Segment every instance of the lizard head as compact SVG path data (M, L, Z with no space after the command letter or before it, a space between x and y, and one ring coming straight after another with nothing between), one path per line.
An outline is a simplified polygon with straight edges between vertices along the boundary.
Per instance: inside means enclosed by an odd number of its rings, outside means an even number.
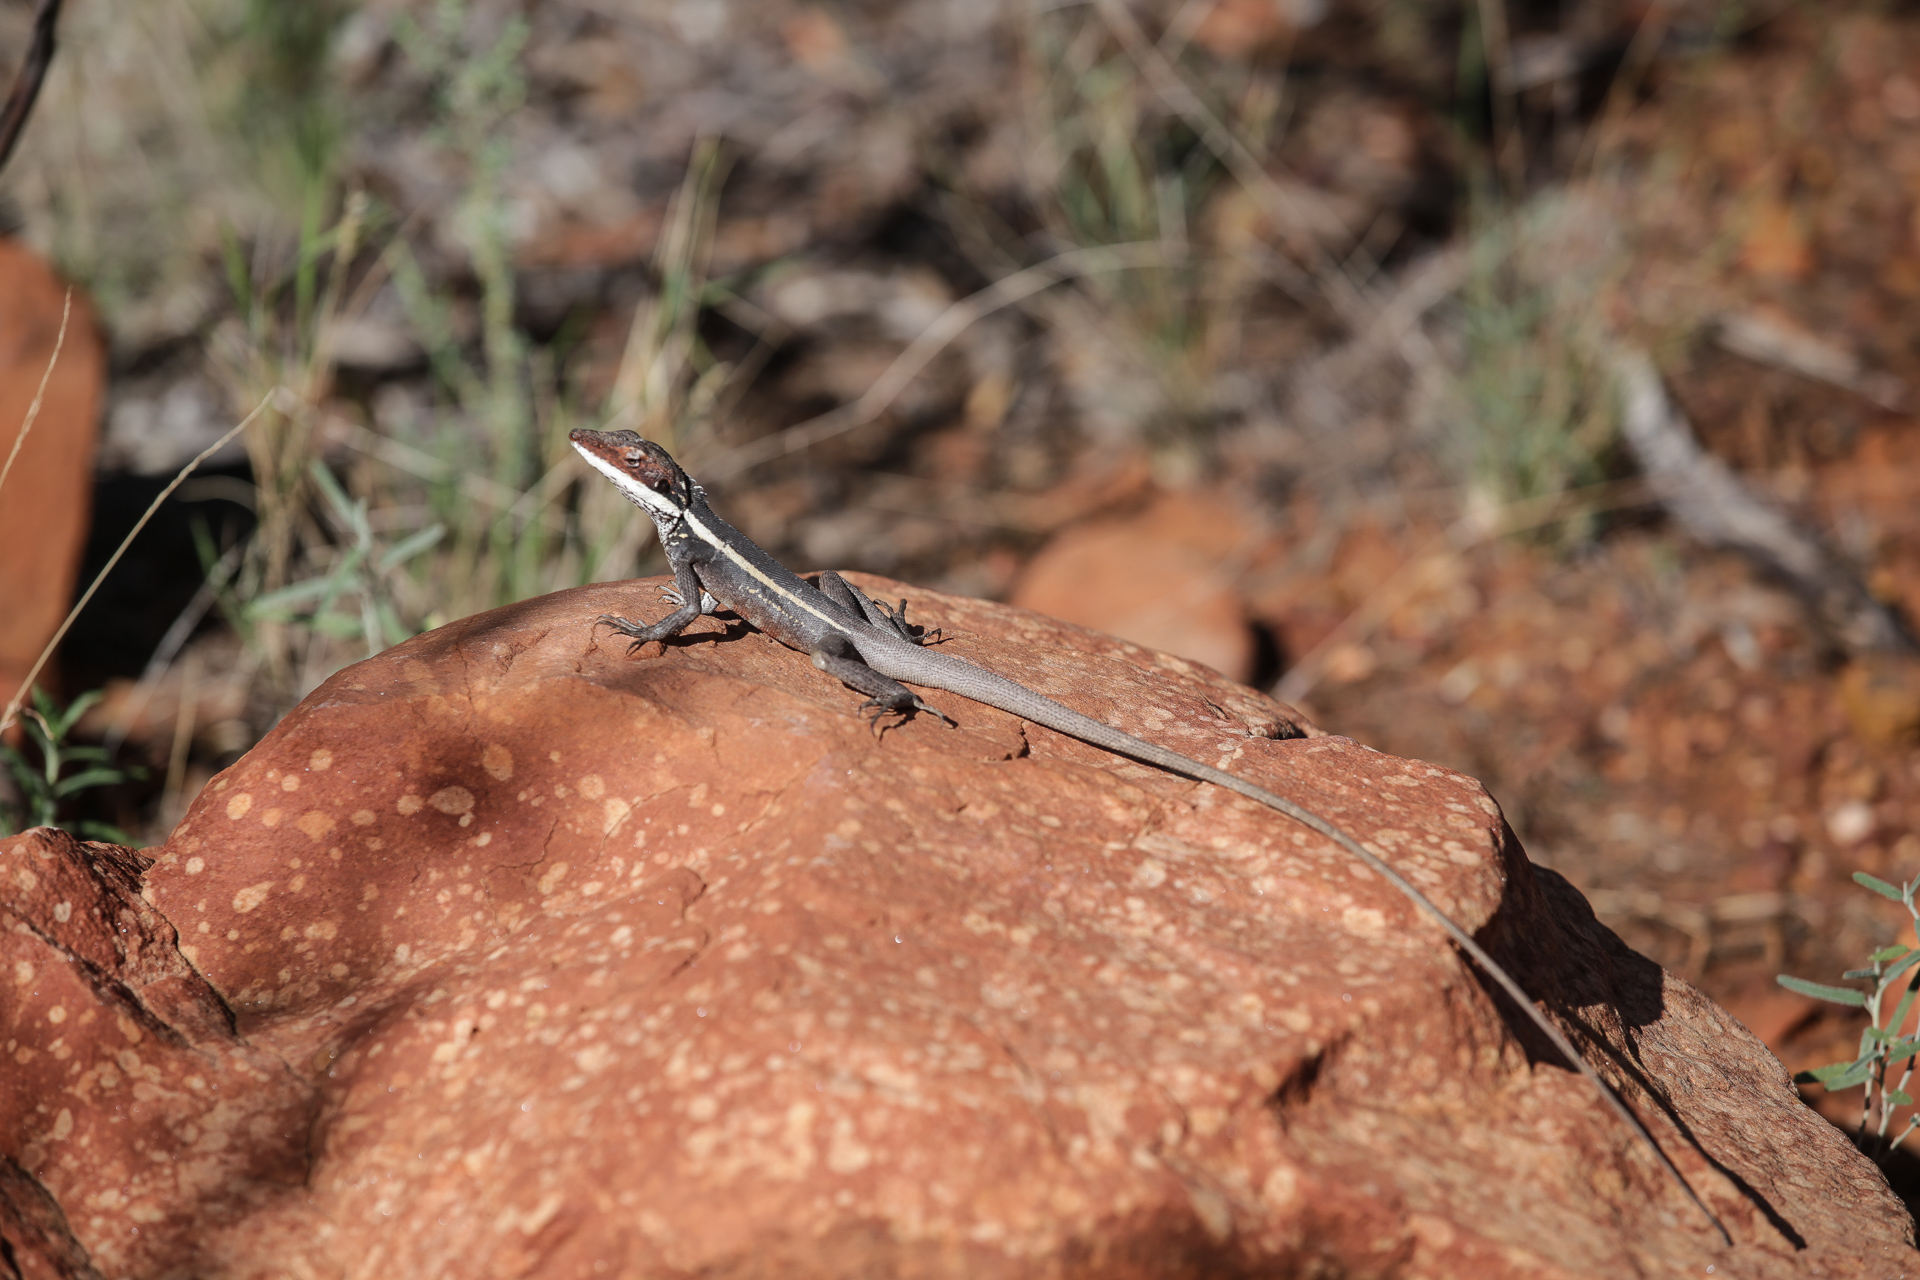
M570 431L569 442L591 466L611 480L628 499L658 520L674 521L703 494L701 489L662 447L631 431L599 432L582 428Z

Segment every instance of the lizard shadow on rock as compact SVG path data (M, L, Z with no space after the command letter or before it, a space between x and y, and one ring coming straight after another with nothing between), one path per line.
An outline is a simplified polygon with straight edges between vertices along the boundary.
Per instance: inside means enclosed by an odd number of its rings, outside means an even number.
M1535 994L1553 1004L1574 1033L1570 1038L1605 1055L1622 1074L1639 1085L1640 1095L1626 1100L1636 1110L1650 1100L1711 1168L1740 1192L1797 1251L1808 1247L1806 1240L1755 1187L1708 1151L1638 1057L1634 1032L1658 1023L1666 1011L1665 972L1660 965L1635 951L1597 920L1587 899L1559 873L1524 860L1517 837L1503 824L1502 841L1511 852L1509 893L1478 939L1510 971L1545 979ZM1476 970L1475 974L1531 1061L1562 1064L1560 1055L1496 985ZM1618 1014L1627 1048L1617 1046L1574 1010L1610 1005Z

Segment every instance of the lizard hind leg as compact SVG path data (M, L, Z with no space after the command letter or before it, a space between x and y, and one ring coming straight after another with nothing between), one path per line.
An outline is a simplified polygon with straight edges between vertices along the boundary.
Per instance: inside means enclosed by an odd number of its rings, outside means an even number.
M871 712L870 725L878 735L886 726L881 723L888 714L899 715L903 721L919 711L934 715L952 727L958 727L956 722L942 712L923 701L906 686L875 670L859 658L857 650L844 635L830 633L814 645L809 655L815 666L831 675L853 690L868 695L858 710Z
M824 571L818 575L818 588L837 604L862 617L875 627L888 631L909 642L918 645L937 643L942 636L938 628L929 631L906 621L907 600L902 599L897 608L872 599L859 588L834 571Z

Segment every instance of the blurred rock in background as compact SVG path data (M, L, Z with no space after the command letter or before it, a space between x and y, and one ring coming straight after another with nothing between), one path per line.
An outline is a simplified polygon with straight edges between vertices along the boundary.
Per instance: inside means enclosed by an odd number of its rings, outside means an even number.
M0 240L0 707L12 701L68 612L92 507L94 448L106 365L92 310L84 293L69 288L42 259L15 241ZM38 678L38 684L58 688L57 666Z

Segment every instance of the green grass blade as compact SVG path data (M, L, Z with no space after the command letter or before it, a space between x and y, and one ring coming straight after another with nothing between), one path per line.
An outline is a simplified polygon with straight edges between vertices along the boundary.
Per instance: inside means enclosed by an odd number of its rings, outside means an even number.
M256 618L266 614L290 611L293 607L316 600L327 594L332 584L329 577L314 577L259 595L245 606L249 615Z
M1828 1002L1855 1007L1864 1007L1866 1000L1865 994L1856 989L1816 983L1783 974L1776 977L1779 985L1795 992Z
M381 555L376 564L382 573L390 571L437 544L446 534L446 525L435 523L410 535L394 545Z
M1858 1068L1864 1063L1870 1063L1869 1058L1859 1060L1838 1062L1796 1073L1794 1079L1801 1083L1820 1083L1824 1084Z
M124 774L116 769L90 769L60 780L52 786L52 795L56 798L63 798L92 787L114 785L124 780Z
M1907 900L1901 888L1862 871L1858 871L1853 874L1854 881L1880 895L1894 901L1903 903Z

